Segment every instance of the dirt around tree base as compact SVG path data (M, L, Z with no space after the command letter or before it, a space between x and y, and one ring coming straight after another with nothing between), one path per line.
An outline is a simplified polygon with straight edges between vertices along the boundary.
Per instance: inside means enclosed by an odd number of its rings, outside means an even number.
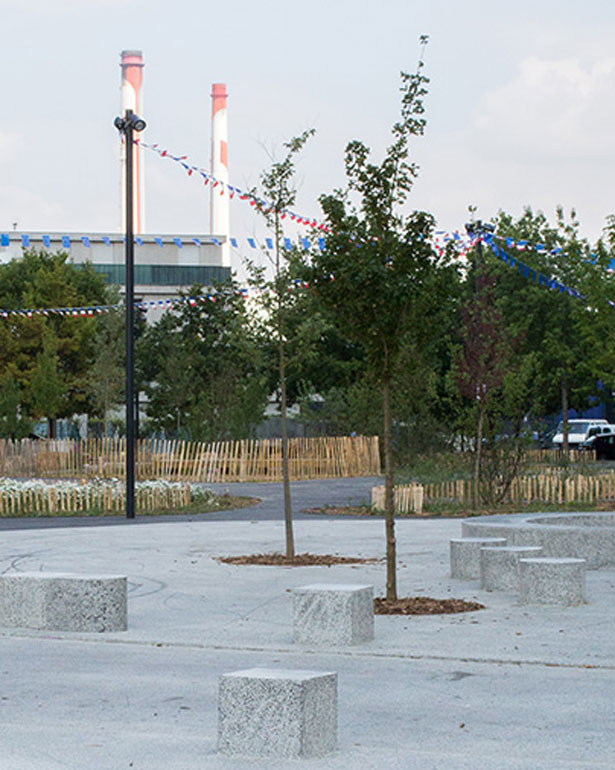
M288 559L283 553L265 553L224 557L216 557L217 561L227 564L238 565L294 566L330 566L344 564L352 564L373 563L381 560L372 558L349 557L325 554L313 554L307 553L295 554L294 559Z
M398 614L403 615L423 615L450 614L473 611L484 609L484 605L477 602L470 602L458 599L438 599L427 597L409 597L390 600L377 596L374 600L374 613L380 615Z

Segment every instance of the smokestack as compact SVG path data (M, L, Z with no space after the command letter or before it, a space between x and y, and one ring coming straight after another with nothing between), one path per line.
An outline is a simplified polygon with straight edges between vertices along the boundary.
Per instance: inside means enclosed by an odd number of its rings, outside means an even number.
M211 172L213 177L223 183L225 186L212 188L211 193L210 224L212 234L226 236L226 241L222 248L222 264L230 267L230 248L229 244L230 226L229 196L226 187L229 181L228 164L228 134L227 111L227 98L226 85L221 83L213 83L212 88L212 123Z
M143 62L142 51L136 50L123 50L121 54L121 115L124 116L127 109L131 109L136 114L143 118L141 90ZM139 145L135 143L134 148L133 168L134 172L133 182L134 196L134 209L133 213L134 233L139 234L145 231L144 202L143 173L142 153ZM126 222L125 205L125 165L126 161L125 152L125 144L122 144L121 155L122 205L122 227L124 231Z

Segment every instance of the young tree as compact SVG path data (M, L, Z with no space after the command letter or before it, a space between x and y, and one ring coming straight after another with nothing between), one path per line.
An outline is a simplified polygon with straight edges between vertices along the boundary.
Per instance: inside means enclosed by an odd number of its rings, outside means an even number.
M15 440L27 437L30 433L32 429L32 422L21 414L21 389L17 380L11 374L0 384L0 437Z
M264 280L265 274L263 270L252 270L252 283L256 285L267 313L276 344L282 441L282 464L286 557L291 561L295 555L288 447L288 402L287 381L289 326L290 309L296 299L289 290L292 275L288 260L291 256L288 250L282 248L282 220L286 215L286 210L293 206L296 200L297 191L294 185L295 161L297 155L315 131L311 129L285 143L286 154L281 161L273 161L271 167L261 175L262 193L267 202L262 201L256 190L252 191L257 209L264 217L273 234L273 278L268 281Z
M401 73L401 116L392 129L393 140L380 164L369 162L370 149L357 139L347 144L345 160L349 191L359 196L359 210L351 206L349 193L339 191L320 197L328 228L326 247L322 252L314 250L306 276L322 304L335 320L343 335L361 342L370 374L381 390L383 407L383 434L385 474L385 522L387 550L386 598L397 599L393 483L391 385L404 346L412 335L419 345L446 294L446 275L449 270L428 243L434 223L429 213L415 211L405 215L400 209L413 185L418 169L409 159L409 139L423 134L425 126L423 101L428 80L424 77L422 55L416 73Z

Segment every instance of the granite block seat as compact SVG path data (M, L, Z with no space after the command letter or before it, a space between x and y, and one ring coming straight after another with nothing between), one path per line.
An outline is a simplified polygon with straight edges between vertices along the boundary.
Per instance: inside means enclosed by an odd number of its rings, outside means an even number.
M288 759L320 757L334 750L337 742L337 673L325 672L255 668L224 674L220 677L218 709L218 751L225 755L250 758L273 757Z
M89 632L122 631L127 629L127 580L125 576L109 575L85 575L66 573L23 572L0 575L0 626L60 631L80 631Z
M299 644L316 645L354 645L372 641L374 636L373 587L369 585L339 584L313 584L293 589L293 623L294 641Z
M550 604L570 606L583 604L585 600L585 580L586 560L576 558L539 558L520 558L519 563L519 600L521 604Z
M481 588L488 591L502 591L517 592L518 588L519 559L540 556L542 552L541 546L503 546L501 547L483 547L480 551L480 580Z
M500 546L505 546L507 542L506 538L500 537L464 537L460 538L455 538L450 540L450 577L462 580L476 580L480 578L480 548L489 546L493 547Z

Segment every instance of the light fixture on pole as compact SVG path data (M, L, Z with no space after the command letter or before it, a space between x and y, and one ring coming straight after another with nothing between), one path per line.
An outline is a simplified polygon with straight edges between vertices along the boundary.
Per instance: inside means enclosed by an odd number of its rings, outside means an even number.
M125 168L126 173L125 186L126 197L125 246L125 274L126 374L125 400L126 410L126 518L135 519L135 430L134 333L134 275L133 188L134 132L145 130L146 122L127 108L124 118L117 116L113 123L125 140L126 161Z

